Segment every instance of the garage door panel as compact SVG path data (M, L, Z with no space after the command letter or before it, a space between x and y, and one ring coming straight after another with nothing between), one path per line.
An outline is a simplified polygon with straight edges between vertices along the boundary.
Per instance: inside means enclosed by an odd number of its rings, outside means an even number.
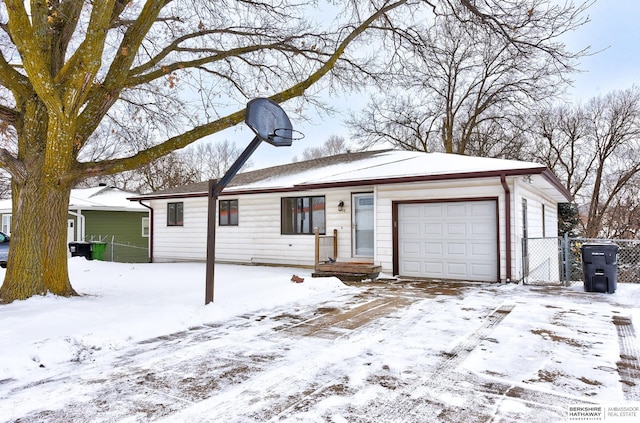
M425 235L441 235L444 233L444 229L442 224L440 223L436 223L438 224L425 224L422 226L424 230L423 233Z
M456 243L450 242L448 243L447 244L447 251L448 255L453 256L467 256L467 244L463 243Z
M418 207L421 211L417 214L426 217L443 217L443 210L441 206L437 205L417 205L414 207Z
M468 267L467 263L461 262L447 262L447 268L448 278L465 278L468 273Z
M487 278L492 277L492 276L495 272L493 266L489 265L485 263L474 263L473 262L471 271L475 274L482 276L483 275L487 277Z
M495 215L495 206L488 204L475 204L471 205L470 210L472 216L478 216L491 217Z
M443 273L444 266L442 262L425 262L424 268L424 272L435 275L437 275L433 277L444 277L444 271Z
M491 228L489 225L478 223L471 223L473 224L469 224L470 229L469 233L473 236L495 236L493 235L495 234L491 233Z
M450 203L445 205L447 216L452 217L459 217L464 216L468 213L467 212L464 205L459 204L455 203Z
M432 243L424 243L424 253L427 255L434 255L438 256L438 257L443 255L444 248L444 244L439 242L434 242Z
M483 281L496 281L498 278L496 200L483 200L481 201L463 201L457 202L400 204L398 210L399 222L399 272L404 276ZM410 248L403 243L419 241L419 247L413 244Z
M403 262L403 267L402 271L406 272L406 274L410 274L419 273L421 270L421 263L418 261L416 261L407 260Z
M486 243L478 243L470 245L470 255L474 258L479 258L486 259L495 255L495 252L491 249L495 247Z
M418 223L409 223L407 224L402 226L402 234L406 237L415 237L415 238L419 237L420 233L420 224Z
M420 253L420 242L414 241L415 242L405 241L401 243L401 249L407 259L409 259L413 256L419 257Z
M403 208L401 213L402 213L401 217L419 217L420 215L421 209L420 211L420 206L416 205L406 205Z
M467 233L467 227L465 223L451 223L447 224L447 235L451 236L466 235Z

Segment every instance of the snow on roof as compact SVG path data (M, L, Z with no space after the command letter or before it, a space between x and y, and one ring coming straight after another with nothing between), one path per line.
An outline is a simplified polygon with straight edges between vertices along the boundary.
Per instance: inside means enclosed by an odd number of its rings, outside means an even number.
M386 150L348 153L247 172L236 175L224 190L223 194L286 190L299 188L308 189L323 187L380 184L436 179L456 179L461 178L493 176L503 173L510 175L532 175L531 184L562 203L571 197L559 181L541 163L492 158L467 156L452 154ZM174 198L186 195L207 195L208 184L206 181L129 198L133 200L140 200L158 198Z
M132 196L133 193L114 187L102 186L89 188L73 189L70 196L69 209L86 209L136 211L148 211L145 207L137 203L130 202L127 198Z
M384 151L361 160L345 163L339 163L315 168L297 173L279 175L247 184L230 187L226 191L283 188L304 185L326 184L353 181L391 180L393 179L442 175L448 175L524 169L544 169L544 166L538 163L490 158L465 156L452 154L402 151Z
M74 210L81 209L85 210L90 209L108 211L147 211L148 209L138 203L131 202L127 198L132 196L134 193L122 190L115 187L105 186L98 186L100 187L72 189L69 204L69 208ZM12 204L11 199L0 200L0 212L11 212L12 208Z

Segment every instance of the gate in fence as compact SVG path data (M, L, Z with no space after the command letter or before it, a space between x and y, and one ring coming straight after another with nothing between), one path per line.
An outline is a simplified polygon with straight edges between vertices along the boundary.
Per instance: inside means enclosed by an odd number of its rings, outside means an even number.
M529 238L523 239L522 248L523 257L522 264L523 283L541 285L562 285L583 284L583 275L581 249L582 244L592 242L599 243L612 242L619 246L617 264L617 283L640 283L640 240L605 239L583 238L571 238L566 237L542 238Z

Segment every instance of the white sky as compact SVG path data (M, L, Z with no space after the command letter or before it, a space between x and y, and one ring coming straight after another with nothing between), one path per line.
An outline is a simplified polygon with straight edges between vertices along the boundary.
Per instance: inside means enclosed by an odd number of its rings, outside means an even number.
M568 100L585 101L594 96L603 95L615 90L622 90L640 82L640 0L599 0L587 11L591 21L566 38L566 45L574 51L590 46L592 51L599 53L581 60L580 69L584 72L574 76L575 84L568 94ZM332 99L331 104L340 111L336 116L318 116L313 123L301 123L296 121L294 116L290 116L294 128L304 133L306 138L297 141L290 147L276 147L263 143L250 159L254 169L289 163L295 155L300 160L302 151L307 147L320 145L332 135L339 135L349 140L349 132L342 122L350 111L357 111L366 104L367 99L354 93L344 97ZM253 133L242 123L236 127L215 135L212 139L217 140L228 139L234 141L240 148L244 148L253 139Z

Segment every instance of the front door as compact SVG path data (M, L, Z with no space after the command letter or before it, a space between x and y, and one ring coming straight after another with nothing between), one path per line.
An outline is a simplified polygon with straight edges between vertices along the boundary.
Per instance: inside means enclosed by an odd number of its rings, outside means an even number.
M353 255L356 257L368 257L372 258L374 254L374 197L372 193L367 193L363 194L353 194L352 200L354 205L353 210Z
M68 219L67 241L67 245L71 242L75 241L75 227L74 229L75 224L75 220L73 219ZM72 255L67 247L67 254L69 258Z

